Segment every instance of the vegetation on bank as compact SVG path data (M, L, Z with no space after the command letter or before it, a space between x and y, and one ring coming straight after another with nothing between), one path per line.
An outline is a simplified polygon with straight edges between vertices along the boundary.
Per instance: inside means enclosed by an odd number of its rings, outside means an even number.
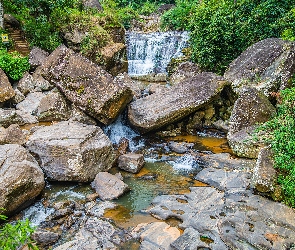
M29 249L35 250L39 250L37 246L33 244L33 242L30 237L33 232L34 232L34 228L30 225L30 223L28 219L24 221L18 221L14 224L12 224L6 223L1 225L1 220L4 221L8 218L4 215L0 214L0 249L3 250L11 250L18 249L23 246L27 245ZM4 210L2 209L0 208L0 210Z

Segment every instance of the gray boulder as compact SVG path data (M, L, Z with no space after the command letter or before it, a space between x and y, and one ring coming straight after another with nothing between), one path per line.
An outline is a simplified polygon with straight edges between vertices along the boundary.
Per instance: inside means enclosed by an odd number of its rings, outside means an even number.
M0 127L0 144L16 144L23 145L27 141L26 136L27 138L27 133L26 133L20 128L18 124L11 124L6 130L4 127Z
M6 128L13 124L16 124L23 125L26 123L23 116L23 112L16 110L13 108L1 109L0 107L0 125Z
M14 90L11 85L8 78L2 69L0 67L0 103L8 100L15 96L15 94Z
M134 173L138 173L142 168L144 166L145 160L144 162L144 157L142 154L128 153L129 154L124 154L119 156L118 161L118 167L128 172Z
M44 180L44 176L41 169L38 164L34 158L26 149L19 145L13 144L0 145L0 207L5 209L4 214L10 214L22 206L28 205L36 196L38 196L43 189L45 184Z
M259 191L260 192L274 192L276 184L277 174L276 169L275 171L274 164L273 153L270 147L266 147L261 149L258 155L258 157L256 165L253 171L252 182L253 187Z
M49 53L37 47L33 47L30 52L29 57L29 63L32 69L34 69L41 65L49 54Z
M273 93L291 86L291 82L289 80L293 75L295 71L295 47L294 43L277 38L268 38L252 45L230 64L228 69L223 76L229 81L232 82L232 86L236 93L238 93L246 86L251 86L263 92L268 98L272 91Z
M96 192L102 200L110 200L118 198L120 196L129 190L129 188L127 184L126 184L116 176L111 174L107 172L101 172L96 175L96 176L94 180L91 184L92 188L94 188Z
M229 130L227 138L231 148L235 154L241 157L253 158L257 158L258 152L263 144L260 140L255 140L254 136L254 132L258 125L263 123L271 119L276 113L276 111L274 107L267 98L266 96L254 88L244 88L239 97L236 101L231 115L229 123L230 123Z
M71 112L70 107L63 96L57 91L52 91L52 92L48 94L41 99L39 104L36 110L36 117L37 115L39 121L60 121L67 120L71 117Z
M76 53L62 45L55 50L46 60L43 64L43 71L42 76L47 80L56 85L67 98L83 111L97 119L104 124L108 124L115 120L119 114L132 99L132 94L129 88L119 86L113 83L112 76L98 66L79 54Z
M128 118L132 125L141 132L144 133L157 129L181 119L194 112L210 102L217 97L227 83L223 78L212 73L203 72L195 77L173 86L165 91L153 94L137 100L130 104L128 112Z
M99 127L91 125L87 125L75 122L60 122L50 126L41 127L32 134L26 144L27 148L39 158L41 163L41 167L49 179L59 181L66 181L89 182L93 180L98 172L107 170L111 168L115 159L115 153L111 142Z
M83 4L85 8L94 8L100 11L103 11L103 9L99 1L97 0L83 0Z

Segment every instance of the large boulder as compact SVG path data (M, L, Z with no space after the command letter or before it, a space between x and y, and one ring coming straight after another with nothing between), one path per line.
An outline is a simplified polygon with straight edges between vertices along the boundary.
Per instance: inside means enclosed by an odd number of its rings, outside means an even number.
M8 78L2 69L0 67L0 103L8 100L15 96L15 94L14 90L11 85Z
M159 128L181 119L194 112L210 102L217 97L227 83L224 78L213 73L204 72L194 77L173 86L165 91L159 92L137 100L130 104L128 112L128 117L132 125L141 132L145 133Z
M49 53L37 47L33 47L31 51L30 50L29 59L29 63L31 67L32 68L34 69L41 65L49 54Z
M0 169L0 207L5 209L4 212L6 214L10 214L14 211L22 206L27 204L33 200L37 196L38 196L44 187L45 183L44 180L44 176L41 169L38 164L34 158L26 149L19 145L13 144L0 145L0 162L1 160Z
M295 44L291 42L276 38L268 38L252 45L230 64L228 69L223 76L229 81L232 82L233 89L238 93L246 86L250 86L262 91L267 97L273 92L290 87L291 82L289 81L295 71Z
M234 153L241 157L257 158L258 153L262 144L258 141L254 139L254 131L258 124L262 124L270 119L276 114L276 110L264 94L259 91L255 88L244 88L241 93L239 97L236 101L230 118L230 124L229 128L228 137L229 144L232 149Z
M89 182L93 180L98 172L107 170L111 168L115 159L115 153L111 142L99 127L91 125L87 125L75 122L70 122L67 121L54 124L55 125L41 127L34 132L30 137L26 145L30 151L36 155L40 159L41 167L49 179L59 181L66 181Z
M27 140L27 133L23 132L26 130L22 130L18 124L11 124L6 130L4 127L0 127L0 144L15 144L24 145Z
M112 76L102 69L102 68L88 60L88 59L61 45L47 58L43 65L43 77L56 85L66 97L78 107L87 113L105 124L108 124L115 120L118 115L132 99L132 94L130 89L125 86L119 86L113 83Z

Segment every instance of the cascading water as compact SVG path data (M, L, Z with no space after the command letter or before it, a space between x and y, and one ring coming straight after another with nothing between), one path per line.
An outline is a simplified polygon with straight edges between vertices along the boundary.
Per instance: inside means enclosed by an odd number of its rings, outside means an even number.
M131 76L147 75L153 73L165 73L168 64L172 58L175 58L183 55L182 53L182 49L188 46L188 42L189 36L187 31L181 32L173 31L169 32L141 33L127 32L126 37L127 48L128 70L128 74Z

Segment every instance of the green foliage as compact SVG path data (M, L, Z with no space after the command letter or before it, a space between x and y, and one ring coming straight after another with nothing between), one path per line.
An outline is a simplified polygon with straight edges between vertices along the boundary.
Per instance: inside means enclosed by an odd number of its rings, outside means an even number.
M191 35L192 60L198 64L204 69L216 72L222 74L230 62L238 56L241 52L254 43L269 37L280 37L282 36L286 39L291 39L294 35L294 11L290 11L295 8L295 2L292 0L286 0L282 1L276 0L264 0L260 1L244 0L229 1L225 0L215 1L217 0L204 0L200 1L178 0L175 8L167 12L163 15L162 22L163 27L167 28L191 30Z
M280 92L280 103L278 106L278 112L276 117L271 120L260 127L260 131L261 130L267 131L266 141L270 144L274 152L275 167L278 169L279 173L278 182L281 186L284 194L284 202L290 206L295 207L295 87L287 89Z
M34 228L30 225L30 223L28 219L24 221L18 221L14 224L11 224L7 223L1 226L0 227L0 249L3 250L11 250L18 249L22 246L27 245L30 249L34 250L38 250L37 246L33 245L33 241L30 238L31 234L34 232ZM7 219L7 217L1 214L0 215L0 220L4 220L3 221Z
M28 71L30 67L28 60L28 57L24 57L20 55L20 54L16 52L12 53L9 53L5 50L0 50L0 68L5 72L7 76L13 80L18 80L23 76L24 72Z

